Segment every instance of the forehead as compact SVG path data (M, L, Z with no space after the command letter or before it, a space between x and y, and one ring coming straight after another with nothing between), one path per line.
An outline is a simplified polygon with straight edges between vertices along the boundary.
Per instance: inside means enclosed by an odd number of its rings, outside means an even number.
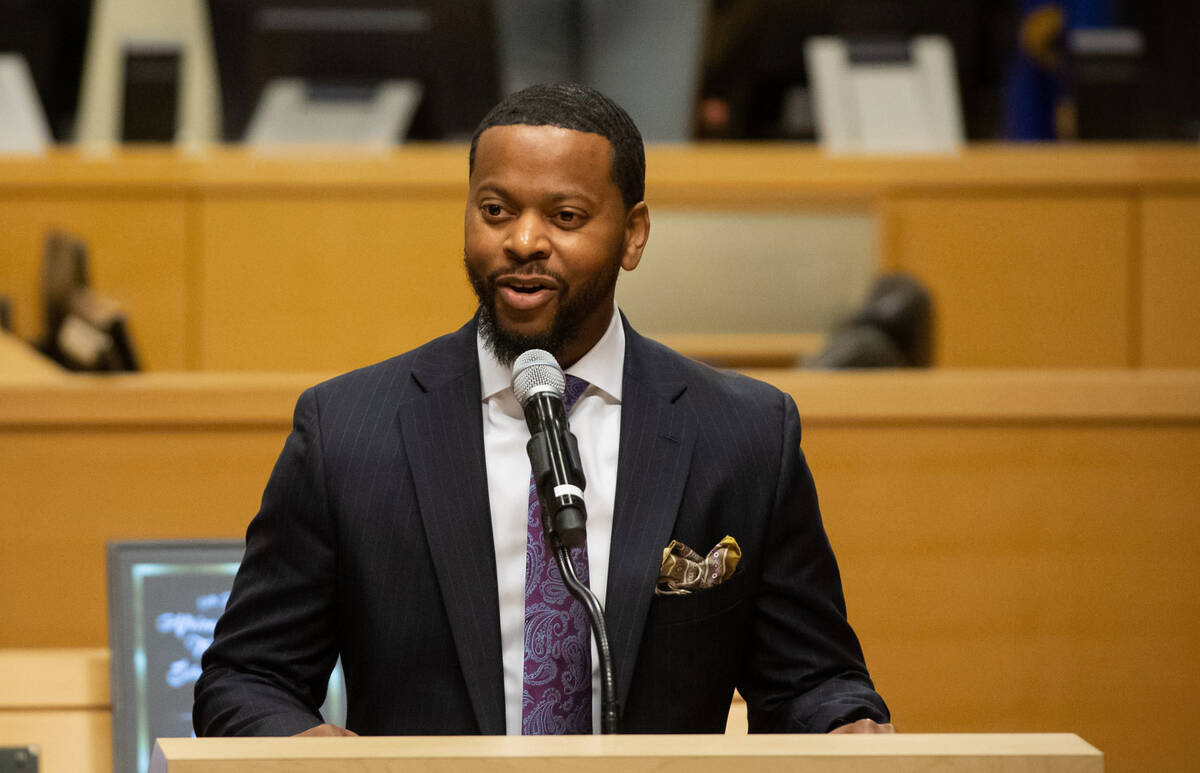
M473 190L490 182L510 186L519 182L525 186L585 188L594 195L620 195L612 176L613 153L610 141L601 135L552 126L511 125L490 127L481 134L476 147L475 164L470 183Z

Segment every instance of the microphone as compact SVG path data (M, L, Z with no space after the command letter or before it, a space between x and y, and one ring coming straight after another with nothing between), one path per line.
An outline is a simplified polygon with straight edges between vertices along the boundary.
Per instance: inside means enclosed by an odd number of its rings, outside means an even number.
M569 430L563 399L566 381L562 370L553 355L541 349L531 349L520 355L513 364L513 391L523 409L531 436L527 448L542 514L543 526L552 539L569 548L583 546L586 536L586 508L582 492L586 484L575 436Z

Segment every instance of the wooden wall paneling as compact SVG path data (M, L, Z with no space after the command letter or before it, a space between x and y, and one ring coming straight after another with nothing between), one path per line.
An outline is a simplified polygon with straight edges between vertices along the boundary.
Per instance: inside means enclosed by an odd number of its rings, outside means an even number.
M1141 305L1142 359L1145 367L1200 367L1200 193L1191 193L1146 195L1141 201Z
M410 145L383 156L341 154L270 159L227 147L192 156L169 151L127 150L100 158L64 149L36 159L0 159L0 291L16 296L19 333L27 339L40 333L36 274L44 230L54 223L80 232L93 246L97 284L129 305L148 368L342 369L390 355L460 323L474 304L459 266L466 146ZM836 158L804 145L702 144L648 149L648 196L652 209L762 213L783 209L842 213L883 212L883 265L918 272L943 296L942 363L953 365L1054 366L1139 365L1142 321L1148 326L1149 364L1194 363L1187 341L1166 339L1166 355L1157 354L1158 328L1172 329L1195 306L1191 262L1170 255L1186 255L1200 170L1200 151L1189 145L1052 147L973 146L952 157Z
M41 748L39 773L108 773L112 770L111 713L108 708L96 709L34 709L0 710L0 746L21 746L35 744Z
M111 744L111 716L109 692L109 660L107 648L67 649L0 650L0 746L21 746L35 744L41 747L40 770L44 773L110 773L112 765Z
M474 299L462 263L463 199L458 195L435 195L415 200L390 192L372 196L360 192L348 195L211 195L201 201L200 226L204 234L197 308L201 368L211 370L347 370L396 355L461 326L474 311Z
M805 422L804 446L817 481L825 522L840 560L851 619L861 635L869 663L902 731L992 731L1059 730L1077 732L1109 753L1109 771L1187 771L1191 759L1184 728L1200 723L1200 673L1186 659L1200 648L1200 598L1192 590L1200 570L1200 534L1194 527L1200 493L1200 379L1193 371L961 371L849 373L756 372L795 396ZM295 396L318 376L153 374L112 379L74 377L66 382L0 382L0 508L7 531L0 545L0 617L21 623L0 628L0 647L97 646L105 642L103 542L121 538L228 537L242 535L287 432Z
M59 646L99 646L106 643L105 542L130 538L241 537L254 513L274 461L282 447L289 426L286 411L268 426L98 426L6 428L0 435L0 489L4 490L5 533L0 555L5 580L0 583L0 605L4 618L17 623L0 627L0 647Z
M1130 330L1128 250L1132 203L1127 196L1073 195L1019 191L984 195L978 191L973 195L913 194L893 197L883 212L884 266L912 273L931 287L937 315L935 342L937 364L955 367L1128 367Z
M109 682L109 656L107 647L90 648L52 648L16 649L0 648L0 683L5 687L0 694L0 710L43 708L108 708L110 703Z
M18 335L30 340L43 335L43 312L40 296L41 259L46 231L53 227L63 228L84 239L88 243L92 286L122 303L129 314L131 334L147 370L182 370L188 362L184 348L187 301L185 288L186 260L186 206L183 194L170 188L139 192L119 189L90 190L42 189L0 192L0 292L13 295Z
M1183 427L1138 422L916 422L901 424L825 422L818 418L807 423L804 441L820 494L826 526L839 557L851 620L860 636L874 677L901 731L976 732L1073 731L1105 750L1109 771L1189 770L1188 736L1177 729L1200 721L1193 697L1200 688L1200 672L1188 663L1188 653L1200 650L1200 599L1189 591L1200 568L1200 533L1195 530L1200 424Z

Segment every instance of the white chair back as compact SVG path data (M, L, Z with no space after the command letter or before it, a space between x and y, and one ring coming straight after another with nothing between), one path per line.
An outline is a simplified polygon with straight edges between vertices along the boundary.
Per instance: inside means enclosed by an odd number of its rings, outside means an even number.
M422 94L421 83L410 79L385 81L360 98L322 98L315 96L309 83L299 78L273 79L265 88L246 132L246 142L260 153L288 152L316 144L331 145L382 152L403 141L414 116Z
M18 54L0 54L0 154L42 154L52 141L48 124L29 69L23 56Z
M124 55L129 49L175 47L180 53L179 101L177 111L176 144L191 145L217 141L220 136L219 89L214 59L211 28L206 2L202 0L95 0L88 40L76 140L87 146L106 146L119 142L124 90Z
M825 148L834 153L935 153L956 152L965 141L952 45L942 36L920 36L910 39L901 57L855 56L850 43L840 37L810 37L805 46L818 138Z

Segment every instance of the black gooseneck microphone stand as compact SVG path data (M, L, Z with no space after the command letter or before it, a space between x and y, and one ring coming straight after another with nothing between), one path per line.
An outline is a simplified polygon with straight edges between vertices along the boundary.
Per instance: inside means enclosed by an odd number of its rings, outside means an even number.
M567 548L550 530L544 517L543 530L554 554L560 573L568 590L584 607L588 615L596 644L599 663L601 692L600 711L600 724L601 734L617 734L619 710L615 677L607 631L602 608L595 594L578 577Z

